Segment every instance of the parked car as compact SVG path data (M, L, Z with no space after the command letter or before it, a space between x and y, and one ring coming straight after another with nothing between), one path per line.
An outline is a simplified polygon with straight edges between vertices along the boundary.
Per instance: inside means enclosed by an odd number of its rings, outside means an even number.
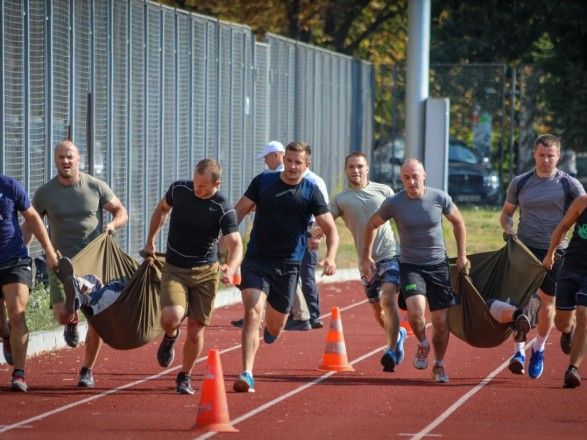
M488 158L484 158L477 149L468 146L464 143L460 141L451 139L449 143L449 159L448 192L455 202L488 204L493 205L502 205L504 196L503 189L497 172L492 168Z
M489 159L482 156L477 149L467 146L464 142L454 139L449 139L448 192L456 203L472 203L498 205L503 204L504 192L497 172L491 166ZM395 191L402 189L400 168L405 156L405 148L403 139L396 139L393 144L390 142L375 150L371 174L374 181L388 182Z

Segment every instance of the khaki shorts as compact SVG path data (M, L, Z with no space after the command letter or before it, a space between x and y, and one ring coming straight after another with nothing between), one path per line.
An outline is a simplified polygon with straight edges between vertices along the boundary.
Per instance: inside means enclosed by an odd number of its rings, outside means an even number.
M168 263L165 264L162 273L161 288L160 297L161 307L176 306L181 306L187 310L187 315L191 318L203 324L208 325L210 321L215 297L216 296L219 270L219 262L208 265L204 265L186 269L176 267Z
M57 276L55 271L49 269L48 272L49 289L50 303L50 308L53 308L53 305L57 303L65 303L65 294L63 285Z

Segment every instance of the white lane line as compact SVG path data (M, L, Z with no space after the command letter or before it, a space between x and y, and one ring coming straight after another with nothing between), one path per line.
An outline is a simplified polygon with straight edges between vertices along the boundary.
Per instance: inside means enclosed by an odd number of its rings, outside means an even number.
M32 427L26 426L30 423L35 422L78 406L100 399L124 390L158 378L179 369L180 365L144 378L100 393L86 398L54 409L15 423L8 425L0 425L0 434L17 428ZM368 301L364 300L339 309L342 311L350 309ZM222 354L233 351L241 347L241 344L219 351ZM207 356L198 359L197 363L207 360ZM331 312L320 317L323 318L330 316Z
M430 435L430 432L442 423L453 413L465 403L469 399L489 383L503 370L509 365L509 358L495 370L487 376L477 385L450 406L448 409L422 430L411 437L411 440L420 440L425 436ZM526 350L534 341L534 339L527 343L524 350Z
M233 420L230 424L235 425L260 413L295 395L300 393L309 388L322 382L338 372L336 371L330 371L315 379L272 400L252 410ZM379 353L387 346L382 346L350 362L351 365L358 363L372 356L377 353ZM195 440L202 440L207 439L217 434L217 432L208 432L194 439Z

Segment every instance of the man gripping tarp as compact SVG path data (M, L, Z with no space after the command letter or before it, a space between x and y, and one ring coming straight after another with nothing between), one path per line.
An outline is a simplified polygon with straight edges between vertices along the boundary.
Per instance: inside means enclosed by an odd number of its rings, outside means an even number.
M451 333L475 347L494 347L504 342L511 334L514 329L510 323L496 320L492 315L490 303L497 301L515 306L527 310L533 294L544 278L545 270L540 261L516 238L510 236L505 246L499 250L471 255L467 256L472 264L468 274L460 272L455 265L451 265L452 274L451 278L452 288L457 298L457 304L450 309L448 318ZM531 311L525 313L532 315Z

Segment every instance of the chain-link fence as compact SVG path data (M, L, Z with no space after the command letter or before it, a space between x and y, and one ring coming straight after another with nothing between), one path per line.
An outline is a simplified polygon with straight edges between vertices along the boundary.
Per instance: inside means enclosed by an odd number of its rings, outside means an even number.
M262 161L255 159L256 154L271 138L286 143L297 138L313 146L313 170L324 177L331 191L340 185L343 156L352 150L372 150L372 66L368 63L271 34L265 42L258 42L248 27L140 0L0 0L0 171L21 181L31 193L53 176L52 147L70 135L82 154L82 169L107 182L129 210L130 220L118 237L123 246L135 256L144 243L150 215L172 180L191 177L194 164L206 156L218 159L225 171L221 190L234 204L255 174L263 169ZM167 232L162 232L158 246L163 249Z

